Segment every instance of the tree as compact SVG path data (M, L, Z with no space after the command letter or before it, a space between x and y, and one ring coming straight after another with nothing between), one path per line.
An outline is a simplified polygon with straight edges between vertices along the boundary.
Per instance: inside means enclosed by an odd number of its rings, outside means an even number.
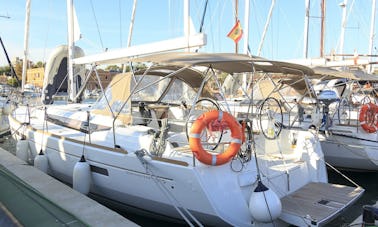
M22 63L23 65L22 61L19 61L19 63L18 61L14 67L15 72L17 77L19 80L20 82L22 79L22 66L23 68Z
M123 70L117 65L110 65L105 68L106 71L111 71L120 72Z
M14 78L9 78L7 82L7 84L13 87L17 87L18 85L17 80Z
M4 67L0 67L0 75L7 74L5 75L10 75L11 72L10 67L11 66L2 66Z
M45 64L41 61L38 61L35 65L34 63L34 68L40 68L44 67Z

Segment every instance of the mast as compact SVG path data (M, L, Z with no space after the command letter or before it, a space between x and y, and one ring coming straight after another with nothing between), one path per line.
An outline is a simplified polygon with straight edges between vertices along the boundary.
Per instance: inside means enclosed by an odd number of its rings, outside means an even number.
M320 57L323 58L324 56L324 46L325 40L324 42L325 32L325 21L326 7L325 0L322 0L321 3L321 29L320 46Z
M375 20L376 2L376 0L372 0L372 4L371 21L370 34L369 51L369 62L372 62L373 46L374 42L374 38L375 34L374 35ZM372 66L370 63L369 66L368 72L371 73L372 73Z
M235 0L235 25L238 21L238 0ZM235 42L235 53L238 53L238 42Z
M68 86L69 100L73 102L76 102L75 98L76 96L76 82L74 79L73 70L73 66L74 46L74 30L73 25L74 21L73 14L73 0L67 0L67 8L68 28L68 57L67 61L68 81Z
M135 15L137 0L134 0L133 5L131 19L130 23L129 32L127 43L127 47L130 47L131 43L131 41L133 30Z
M24 55L22 72L21 91L24 92L24 88L26 80L27 69L28 59L28 53L29 35L30 16L30 6L31 0L27 0L26 3L26 12L25 19L24 44Z
M244 30L244 53L248 55L249 53L248 47L249 45L249 26L250 8L250 0L245 0L245 16L244 23L245 23Z
M343 55L344 49L343 51L344 45L344 40L346 24L347 5L347 0L344 0L344 2L340 4L340 8L341 6L343 9L342 21L342 25L340 37L340 50L339 48L340 53L339 54ZM342 60L344 60L344 58L342 55Z
M190 52L189 45L190 27L190 8L189 0L184 0L183 13L184 31L184 35L186 39L188 48L186 48L186 52Z
M259 46L257 54L259 57L261 53L261 51L265 37L267 31L271 18L273 10L275 4L275 0L272 0L271 5L268 16L264 29L261 40Z
M250 0L245 0L245 17L244 22L245 20L245 27L244 25L245 30L244 45L244 53L248 55L250 55L248 46L249 44L249 23L250 9L249 11L250 5ZM242 78L243 80L243 86L244 90L247 90L248 88L247 74L245 73L244 73Z
M310 0L305 0L305 16L304 33L304 58L307 59L308 57L308 41L309 23L310 5Z
M133 30L135 15L137 0L134 0L133 5L131 19L130 23L129 32L127 43L127 47L130 47L131 45L131 41ZM126 71L126 64L123 64L123 73L127 72Z

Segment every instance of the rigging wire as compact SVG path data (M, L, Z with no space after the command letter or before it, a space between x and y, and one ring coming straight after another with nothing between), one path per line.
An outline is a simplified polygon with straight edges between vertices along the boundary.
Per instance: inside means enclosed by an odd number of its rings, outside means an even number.
M119 10L119 22L120 38L120 44L121 48L123 46L122 43L122 3L121 5L122 0L119 0L119 8L118 6Z
M52 20L47 20L47 26L45 39L43 51L42 63L45 64L46 60L46 55L47 45L49 37L50 28L50 24ZM52 18L53 13L52 6L52 1L49 1L49 4L48 4L50 16L47 18Z
M171 11L172 7L171 6L171 1L169 0L168 3L168 12L169 24L169 28L172 28L173 27L172 23L172 19L170 18L172 18ZM170 29L170 31L171 33L173 29Z
M189 226L194 227L195 225L189 220L189 216L198 226L203 226L199 221L198 219L194 217L194 215L177 200L171 191L166 188L165 183L165 182L156 175L154 173L150 167L149 169L149 163L142 157L147 156L149 156L146 150L143 149L135 152L137 157L146 170L146 172L155 183L161 191L166 197L170 202L171 204L185 221Z
M203 30L203 26L206 14L206 12L208 4L208 0L206 0L202 16L200 27L199 32L201 33Z
M262 25L263 23L261 19L263 17L259 16L260 10L255 10L259 8L261 8L257 6L256 1L253 1L252 4L251 9L254 11L250 14L252 14L254 18L253 21L257 24L255 25L256 29L254 29L259 31L262 30ZM253 38L252 36L251 38Z
M93 2L94 1L90 0L92 12L95 20L96 26L98 33L101 45L102 50L105 51L105 50L102 39L100 31L98 22L94 8Z
M209 10L210 12L214 12L210 17L210 22L208 27L212 28L216 28L212 31L207 32L210 34L222 34L223 36L222 29L220 29L224 26L220 23L219 22L219 18L225 18L224 15L224 14L226 7L226 2L222 1L218 1L216 5L214 9L215 10ZM213 35L211 36L212 40L211 45L212 45L212 49L213 51L217 49L222 49L222 39ZM216 12L220 12L218 16L216 13ZM215 44L215 43L218 43L216 47ZM215 23L215 27L214 25Z

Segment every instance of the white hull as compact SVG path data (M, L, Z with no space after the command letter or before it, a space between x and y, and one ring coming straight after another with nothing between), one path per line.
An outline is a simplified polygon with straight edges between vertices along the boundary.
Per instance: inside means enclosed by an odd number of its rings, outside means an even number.
M184 163L175 163L160 161L151 161L151 165L157 168L153 175L146 173L145 169L134 153L129 154L115 149L106 149L86 144L85 150L85 156L91 167L92 175L92 181L91 192L126 205L137 207L144 210L153 211L171 217L180 218L177 212L172 205L167 204L167 198L159 187L155 182L156 180L172 193L175 198L181 201L186 201L183 205L189 209L195 205L198 214L207 220L213 220L209 223L216 225L222 224L221 220L208 219L215 211L211 209L209 199L205 191L197 191L196 188L199 188L196 169L183 167ZM60 180L72 185L72 178L74 165L78 162L82 154L83 146L79 141L68 141L62 138L51 136L44 140L43 150L48 158L49 169L48 173ZM41 147L42 133L28 131L28 136L31 155L29 156L31 164ZM193 194L192 190L196 191L195 198L191 197ZM200 210L197 209L199 207L203 208Z
M116 134L117 140L121 148L112 148L108 137L112 130L99 131L91 133L91 143L86 142L84 147L84 134L78 131L66 128L50 123L43 130L42 111L37 111L31 119L31 125L21 126L21 119L25 119L24 110L21 106L10 118L11 129L16 137L26 136L29 142L29 163L32 164L35 157L42 148L48 160L48 174L71 185L74 166L83 154L90 165L92 182L90 192L94 194L117 202L120 206L136 208L172 218L183 219L175 207L185 208L203 224L218 226L228 225L239 226L260 226L253 219L249 211L248 202L252 192L256 186L257 172L254 158L245 164L240 172L230 170L230 165L237 169L239 162L233 162L218 166L209 166L194 160L190 150L172 150L161 157L154 157L143 159L139 159L135 152L149 143L148 126L132 126L132 131L127 132L126 128L117 128L123 134ZM276 140L269 141L256 139L258 147L265 147L266 154L260 154L258 159L263 183L274 191L282 200L311 182L320 182L327 183L327 175L319 142L316 142L309 132L300 132L297 145L300 149L288 149L284 146L280 148L288 153L274 154L273 149L279 145ZM284 203L281 217L274 222L276 226L292 224L297 225L304 222L302 217L285 210L293 209L292 204L288 205ZM338 208L322 216L318 224L331 220L336 215L345 208ZM357 199L363 190L359 188L351 190L356 194L345 203L345 207ZM287 140L287 135L282 132L282 141ZM296 210L301 210L299 201Z
M354 125L339 124L335 123L325 132L323 128L319 133L319 137L324 155L325 161L332 165L341 169L346 169L354 171L378 171L378 133L368 133L355 123ZM301 124L294 124L296 126L306 130L313 124L308 121L306 121ZM336 123L338 120L334 120Z
M378 171L378 142L369 140L342 135L332 134L321 140L321 145L325 156L325 160L333 166L351 170L368 171Z

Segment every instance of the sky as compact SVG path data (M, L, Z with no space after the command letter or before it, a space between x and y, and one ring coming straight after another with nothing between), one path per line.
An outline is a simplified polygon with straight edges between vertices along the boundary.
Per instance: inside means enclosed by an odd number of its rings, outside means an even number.
M126 47L129 33L133 0L74 0L75 7L82 37L75 44L83 49L86 55L104 52L105 49L114 49ZM275 0L272 16L262 47L260 56L270 59L279 60L299 59L304 57L304 38L305 0ZM131 39L131 45L137 45L160 41L184 36L183 23L183 0L137 0L133 33ZM51 52L55 47L67 43L67 17L65 0L31 0L29 40L29 59L35 62L39 61L46 62ZM203 24L203 31L207 36L207 45L201 48L199 52L235 52L235 44L227 35L234 25L236 13L235 0L209 0ZM372 5L372 0L347 0L347 18L345 29L343 53L353 54L354 50L361 54L369 54L369 47ZM23 58L26 0L0 0L0 35L11 60L17 57ZM245 53L244 44L246 41L253 55L257 55L264 28L272 1L266 0L250 0L250 16L247 24L245 17L245 0L238 0L238 17L244 30L249 24L249 37L247 41L245 33L239 43L239 53ZM341 53L339 50L342 19L342 8L339 4L346 0L326 0L325 54L330 54L333 50L337 53ZM309 42L308 57L315 58L320 57L320 8L321 0L310 0ZM195 29L199 31L205 4L205 0L190 0L190 13ZM5 54L0 49L0 66L7 65ZM376 36L374 36L374 46L378 45ZM378 29L375 24L375 34ZM377 54L375 48L372 54Z

